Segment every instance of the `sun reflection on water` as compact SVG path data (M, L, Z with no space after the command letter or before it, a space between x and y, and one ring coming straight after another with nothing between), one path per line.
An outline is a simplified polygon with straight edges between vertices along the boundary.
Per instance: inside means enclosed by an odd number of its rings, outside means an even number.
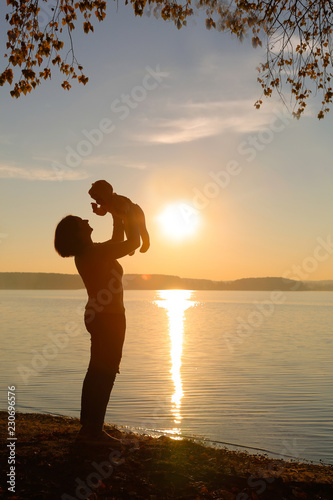
M193 292L189 290L162 290L157 292L161 300L154 301L155 304L162 308L166 309L169 321L170 350L171 362L171 368L170 372L174 386L174 392L171 397L171 412L173 416L175 427L169 433L175 435L180 434L180 426L182 418L181 413L181 402L183 395L181 375L182 354L184 326L184 314L186 310L197 303L190 300Z

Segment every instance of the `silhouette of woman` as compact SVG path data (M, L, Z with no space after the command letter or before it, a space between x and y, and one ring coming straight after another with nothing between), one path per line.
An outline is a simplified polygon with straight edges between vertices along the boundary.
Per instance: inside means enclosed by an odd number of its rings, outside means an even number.
M104 419L107 406L121 359L126 327L125 312L123 301L122 267L116 260L133 252L140 244L140 237L137 222L136 205L132 204L127 215L115 213L113 207L105 205L94 209L94 212L102 216L109 212L113 217L113 233L111 239L102 243L94 243L91 238L92 229L88 221L72 215L67 216L58 223L55 233L55 249L63 257L74 256L77 269L87 289L88 301L86 305L84 318L86 327L91 337L91 356L87 372L83 384L82 392L80 421L82 425L76 440L87 444L114 444L117 440L103 430ZM126 225L127 238L124 242L124 224Z

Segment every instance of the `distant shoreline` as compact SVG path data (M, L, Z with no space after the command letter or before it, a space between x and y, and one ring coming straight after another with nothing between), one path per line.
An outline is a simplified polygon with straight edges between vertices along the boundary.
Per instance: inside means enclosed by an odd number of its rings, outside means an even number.
M278 277L266 277L244 278L231 281L216 281L203 279L183 278L177 276L157 274L126 274L124 277L124 288L128 290L147 290L180 289L200 290L223 291L296 291L333 291L333 280L311 281L300 281ZM0 275L0 289L7 290L71 290L84 289L84 285L79 275L75 274L47 273L3 272Z

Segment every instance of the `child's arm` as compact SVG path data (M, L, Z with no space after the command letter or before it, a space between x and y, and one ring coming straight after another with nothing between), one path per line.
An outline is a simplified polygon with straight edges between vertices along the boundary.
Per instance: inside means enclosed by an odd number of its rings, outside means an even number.
M113 217L113 232L112 234L111 241L116 242L120 242L124 241L124 236L125 232L124 227L124 223L121 217L115 214L114 214L104 206L103 205L99 206L95 203L91 203L92 207L94 213L100 216L103 216L107 214L105 213L110 213Z

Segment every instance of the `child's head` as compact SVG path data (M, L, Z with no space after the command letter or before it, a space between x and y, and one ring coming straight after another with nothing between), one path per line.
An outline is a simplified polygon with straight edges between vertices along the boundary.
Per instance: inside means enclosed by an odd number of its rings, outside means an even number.
M107 181L103 180L99 180L95 182L94 182L88 193L99 205L102 205L106 203L110 198L113 194L113 188Z

